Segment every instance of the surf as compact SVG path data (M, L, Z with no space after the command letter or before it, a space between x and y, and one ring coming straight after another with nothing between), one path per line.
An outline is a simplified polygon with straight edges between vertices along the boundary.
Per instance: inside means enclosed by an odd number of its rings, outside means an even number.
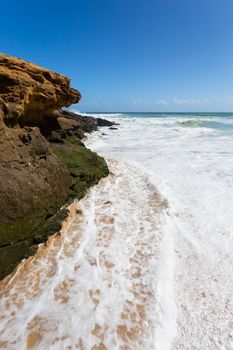
M90 190L85 198L70 205L70 216L63 226L61 234L51 237L47 243L41 245L35 256L21 263L13 275L1 282L0 309L1 313L0 334L1 344L10 349L40 349L44 348L55 349L75 347L81 349L162 349L169 349L175 332L176 323L172 284L173 280L173 267L167 264L168 251L173 254L172 242L170 232L165 233L161 228L167 220L168 205L151 181L149 174L140 167L112 158L107 158L110 175Z
M104 156L112 155L130 162L135 162L150 171L153 182L158 190L169 203L169 217L172 223L170 231L173 244L166 246L168 267L173 266L174 297L176 308L176 316L177 322L176 335L171 343L171 350L192 349L232 349L232 330L230 325L233 320L231 311L233 303L231 292L233 281L232 267L233 263L231 249L233 242L232 230L233 224L232 212L233 208L233 188L232 175L233 171L232 154L233 147L232 120L232 114L184 114L180 113L158 114L152 114L142 113L136 117L134 113L115 119L120 122L119 131L104 130L104 136L96 132L87 138L86 144L96 151ZM208 120L209 126L200 127L199 121L195 127L191 127L197 118L204 122ZM166 232L167 223L161 227L161 232ZM159 338L166 341L166 335ZM185 127L180 123L184 122L188 125ZM169 289L164 286L163 293Z

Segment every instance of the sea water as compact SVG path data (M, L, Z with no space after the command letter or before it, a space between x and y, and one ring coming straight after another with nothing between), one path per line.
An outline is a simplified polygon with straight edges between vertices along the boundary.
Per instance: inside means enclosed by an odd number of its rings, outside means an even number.
M174 332L174 324L166 321L166 307L168 300L163 301L163 324L156 328L164 331L159 339L160 343L157 347L162 350L166 348L163 344L164 339L169 339L167 348L178 349L211 349L233 349L233 200L233 114L227 113L222 114L214 113L195 114L175 113L164 114L156 113L129 113L125 114L107 116L119 123L118 130L111 130L107 129L89 136L87 144L93 149L105 156L111 155L141 165L151 173L152 182L157 188L160 194L168 201L170 222L164 225L163 230L169 230L172 235L172 243L167 247L163 247L165 256L165 265L171 265L168 277L165 272L162 278L163 294L171 293L176 310L176 336L171 340L168 335ZM169 255L172 250L175 255L175 260ZM170 280L170 285L164 283L166 279ZM171 324L173 329L168 328Z
M142 350L200 350L233 350L233 255L233 164L232 160L233 142L233 116L229 114L148 114L119 113L96 115L120 123L115 131L106 127L87 136L86 145L104 156L109 166L110 174L97 185L93 187L81 201L71 203L69 219L64 223L61 234L50 237L48 243L40 245L37 255L21 263L15 273L0 283L0 348L12 350L27 349Z

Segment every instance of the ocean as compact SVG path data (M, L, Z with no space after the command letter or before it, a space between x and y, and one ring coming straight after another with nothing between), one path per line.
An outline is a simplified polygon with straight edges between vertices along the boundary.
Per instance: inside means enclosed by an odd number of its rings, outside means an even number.
M54 350L70 349L101 350L227 350L233 349L233 191L233 114L127 113L90 114L120 123L115 129L106 127L86 136L85 145L104 156L109 166L110 174L89 190L84 199L71 203L69 220L64 223L61 234L50 237L46 245L41 245L36 255L22 262L13 276L1 282L0 309L0 348L15 350L21 349Z
M164 273L160 282L163 295L161 317L156 328L160 335L154 335L159 342L156 349L211 349L233 349L233 299L232 295L233 285L233 164L233 113L126 113L105 116L119 123L118 130L104 130L88 136L88 145L94 150L105 156L120 158L127 162L140 165L144 170L149 172L150 180L160 193L168 201L167 219L161 229L164 234L169 230L169 238L165 249ZM174 312L170 315L167 305L173 306ZM166 280L171 282L166 285Z

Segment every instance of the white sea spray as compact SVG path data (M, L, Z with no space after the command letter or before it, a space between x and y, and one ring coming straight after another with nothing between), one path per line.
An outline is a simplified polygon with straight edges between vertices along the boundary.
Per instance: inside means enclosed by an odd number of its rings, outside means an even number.
M121 124L117 131L104 130L104 136L97 132L88 138L87 143L95 150L104 155L114 155L129 162L135 162L150 170L153 175L153 182L161 194L169 201L169 220L173 223L173 227L169 229L169 221L165 222L161 229L164 234L168 231L172 232L174 260L170 256L171 247L167 245L167 263L174 267L173 273L177 323L177 331L173 346L164 332L164 336L157 338L159 344L157 348L163 350L167 346L177 350L185 349L224 350L233 349L233 299L232 295L233 283L233 259L232 255L233 239L233 163L232 159L233 147L233 115L192 115L170 114L162 115L135 114L130 117L124 116L115 119ZM172 328L169 332L170 316L168 314L167 331L172 335ZM163 293L167 294L167 289L164 284Z

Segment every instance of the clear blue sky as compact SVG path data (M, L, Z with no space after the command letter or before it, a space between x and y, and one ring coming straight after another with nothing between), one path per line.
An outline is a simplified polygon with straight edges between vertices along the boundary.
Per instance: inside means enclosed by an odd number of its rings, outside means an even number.
M63 1L55 0L6 0L1 2L0 40L0 51L23 58L66 75L72 79L72 85L80 90L83 96L82 101L77 107L80 111L233 111L233 0L227 0L69 0Z

